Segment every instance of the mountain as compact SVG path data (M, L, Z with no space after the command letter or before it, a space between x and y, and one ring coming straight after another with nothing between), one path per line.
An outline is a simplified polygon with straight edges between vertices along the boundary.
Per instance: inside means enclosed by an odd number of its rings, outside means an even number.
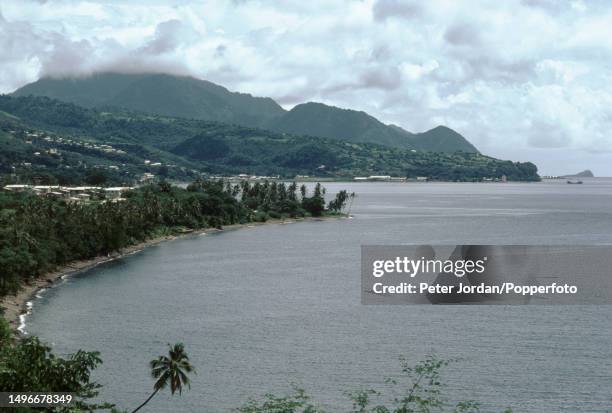
M103 73L87 77L55 79L43 78L14 91L13 96L45 96L89 108L120 108L165 116L189 118L233 124L250 127L261 127L278 132L333 138L355 142L370 142L398 148L440 152L466 151L476 153L477 149L458 133L442 125L427 132L413 134L397 126L384 124L367 113L312 102L298 105L288 112L270 98L254 97L248 94L230 92L226 88L207 81L190 77L159 74L135 74Z
M326 137L357 142L374 142L390 146L408 148L412 148L411 144L402 132L393 128L388 128L382 123L365 112L339 108L319 103L310 102L298 105L282 116L269 122L266 126L269 129L280 132L305 135Z
M270 98L254 97L248 94L230 92L225 88L210 82L189 77L160 74L132 74L104 73L88 77L55 79L51 78L43 78L14 91L13 96L45 96L89 108L116 107L168 116L191 118L250 126L260 126L271 119L282 115L286 111Z
M450 128L443 126L438 126L426 132L413 134L417 147L423 150L434 152L453 152L458 151L471 152L475 153L480 152L471 143L460 134Z
M14 174L24 179L35 176L41 182L78 180L101 172L116 182L134 182L146 172L169 179L186 180L201 174L234 174L279 175L287 179L300 175L334 178L351 178L355 176L384 175L417 177L424 176L435 180L472 181L507 176L508 180L539 180L536 166L528 162L503 161L474 152L438 153L388 147L380 144L348 142L336 139L291 134L216 122L148 114L123 110L102 110L86 108L45 97L16 97L0 95L0 177Z
M588 169L572 175L566 175L562 177L564 178L593 178L594 176L593 172L590 170Z
M414 134L394 125L386 125L365 112L338 108L320 103L311 102L298 105L277 119L273 119L265 126L273 131L305 135L319 136L356 142L373 142L393 147L438 152L451 152L460 151L477 153L477 149L462 136L456 132L444 126L439 126L427 132Z

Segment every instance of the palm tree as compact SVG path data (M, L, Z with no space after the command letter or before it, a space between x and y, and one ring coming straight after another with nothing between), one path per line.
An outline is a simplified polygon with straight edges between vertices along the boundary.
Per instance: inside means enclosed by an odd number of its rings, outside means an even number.
M190 381L187 373L195 372L195 370L189 361L188 355L185 352L183 343L178 343L172 346L168 343L169 349L168 356L160 356L150 362L152 378L157 379L154 385L154 392L139 406L131 413L135 413L148 403L157 393L160 390L164 388L169 384L172 396L178 391L179 395L182 394L183 386L190 388Z

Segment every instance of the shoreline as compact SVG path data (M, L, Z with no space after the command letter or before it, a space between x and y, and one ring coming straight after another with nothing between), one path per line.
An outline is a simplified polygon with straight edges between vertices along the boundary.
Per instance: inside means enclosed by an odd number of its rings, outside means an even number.
M19 336L24 335L25 324L24 319L31 311L32 302L40 291L56 286L65 278L82 271L88 270L98 265L118 259L141 251L147 248L164 242L195 235L201 235L264 225L291 223L309 221L321 221L331 219L347 218L345 215L331 215L333 216L273 219L263 222L251 222L243 224L233 224L225 226L220 229L216 228L199 229L173 235L168 235L149 239L140 243L128 246L107 256L99 256L89 259L80 260L71 262L38 277L30 283L22 285L19 291L14 295L7 295L0 298L0 306L3 310L2 316L8 323L13 333Z

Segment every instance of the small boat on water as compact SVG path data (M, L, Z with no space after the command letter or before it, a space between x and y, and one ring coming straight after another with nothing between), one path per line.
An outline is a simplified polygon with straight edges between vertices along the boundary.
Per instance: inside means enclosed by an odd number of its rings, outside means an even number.
M581 180L575 181L568 180L567 183L568 184L583 184L583 182Z

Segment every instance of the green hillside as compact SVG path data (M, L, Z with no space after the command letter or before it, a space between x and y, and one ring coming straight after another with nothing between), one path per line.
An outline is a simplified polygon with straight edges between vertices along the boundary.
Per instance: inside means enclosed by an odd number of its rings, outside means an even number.
M476 153L458 152L450 154L394 148L370 143L357 143L325 138L303 136L219 123L130 112L114 112L89 109L43 97L20 97L0 96L0 110L6 113L0 120L0 129L9 134L11 139L30 140L30 144L47 150L52 148L86 158L72 160L78 165L87 164L86 169L98 165L103 169L111 165L119 168L114 175L136 177L145 171L159 175L159 169L163 169L167 177L176 178L193 174L235 174L278 175L289 178L299 175L339 178L350 178L363 175L424 176L441 180L481 180L485 178L499 178L504 174L511 180L538 180L537 169L534 164L502 161ZM36 150L32 147L21 154L37 164L41 157L32 155ZM7 170L25 160L12 155L7 160ZM38 135L51 136L51 141L27 136L33 131ZM109 146L116 151L106 151L102 145ZM159 166L145 164L146 159ZM48 167L48 171L61 169Z
M15 96L45 96L87 107L116 107L162 115L192 118L251 126L260 126L272 118L282 115L284 111L273 99L254 97L248 94L230 92L225 88L210 82L189 77L160 74L127 74L105 73L82 78L70 78L60 79L44 78L21 88L14 93Z
M172 154L151 146L117 140L113 141L95 138L84 133L63 132L64 128L47 127L50 118L55 117L56 120L83 119L77 115L79 111L65 112L59 109L73 106L55 101L58 105L51 104L43 105L50 110L46 113L40 103L29 107L38 107L32 114L46 114L46 121L31 121L0 111L0 176L18 178L23 182L46 184L78 184L91 180L109 184L131 184L137 181L146 173L153 173L163 178L182 180L192 179L200 175L199 165ZM162 164L153 166L146 164L147 159ZM5 102L0 95L0 101ZM31 97L23 100L30 101Z
M478 152L476 148L457 132L445 127L439 127L423 133L414 134L394 125L386 125L364 112L334 107L319 103L310 102L296 106L291 110L280 117L272 120L265 126L270 129L281 132L325 137L363 143L370 142L398 148L442 152L454 152L458 151L471 152Z
M333 107L319 103L310 102L298 105L278 119L271 120L267 127L272 130L288 133L332 138L355 142L374 142L389 146L412 149L414 145L409 136L393 128L388 127L373 117L364 112Z
M478 152L463 136L447 128L440 127L424 133L414 134L396 126L386 125L366 113L312 102L299 105L287 112L272 99L255 97L247 94L230 92L225 88L210 82L190 77L159 74L132 74L104 73L87 77L56 79L44 78L23 87L14 92L13 96L45 96L89 108L108 109L115 111L119 108L164 116L188 118L233 124L250 127L262 127L279 132L332 138L362 143L366 142L380 144L397 148L423 150L439 152Z
M455 131L445 126L439 126L422 133L410 134L415 142L415 146L422 150L434 152L454 152L458 151L471 152L478 152L478 150L467 140L461 135ZM409 133L407 132L402 129L403 133Z

